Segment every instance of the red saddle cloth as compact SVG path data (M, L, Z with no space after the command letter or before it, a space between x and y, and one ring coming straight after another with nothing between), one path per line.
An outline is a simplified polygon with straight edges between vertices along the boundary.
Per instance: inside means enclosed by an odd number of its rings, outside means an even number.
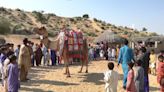
M68 35L68 44L67 42L69 57L72 58L83 58L82 54L83 46L83 36L82 32L72 31L70 31Z

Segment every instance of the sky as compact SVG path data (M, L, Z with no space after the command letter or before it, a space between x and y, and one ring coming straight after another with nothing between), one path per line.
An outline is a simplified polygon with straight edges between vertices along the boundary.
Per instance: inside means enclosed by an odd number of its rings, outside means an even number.
M126 26L134 28L140 30L144 27L145 27L151 32L156 32L160 34L164 34L164 0L0 0L0 6L1 6L14 9L19 8L27 11L31 11L35 10L40 11L42 10L48 13L54 13L59 16L68 17L82 16L84 14L89 14L90 18L95 18L100 19L109 23L114 24L118 26Z

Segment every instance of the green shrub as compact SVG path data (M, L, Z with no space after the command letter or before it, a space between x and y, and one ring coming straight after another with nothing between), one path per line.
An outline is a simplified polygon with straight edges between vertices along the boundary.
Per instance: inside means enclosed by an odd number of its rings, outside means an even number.
M0 11L5 12L7 10L3 7L0 7Z
M9 34L11 30L10 29L10 24L6 19L2 18L0 18L0 34Z
M21 9L17 8L16 11L21 11Z
M152 34L151 32L149 36L158 36L158 34L154 32Z
M124 31L123 34L126 35L129 33L126 31Z
M94 37L98 36L93 32L90 32L86 34L89 36Z
M105 27L103 26L100 28L103 30L105 30Z
M44 24L47 23L47 19L45 17L42 13L42 12L33 11L32 13L33 13L37 20L38 21L39 21Z
M76 21L81 21L82 19L82 17L75 17Z
M143 31L147 31L147 28L143 27L142 30Z
M89 15L88 14L84 14L83 17L84 18L88 19L89 17Z
M94 18L92 19L96 22L98 22L98 19Z

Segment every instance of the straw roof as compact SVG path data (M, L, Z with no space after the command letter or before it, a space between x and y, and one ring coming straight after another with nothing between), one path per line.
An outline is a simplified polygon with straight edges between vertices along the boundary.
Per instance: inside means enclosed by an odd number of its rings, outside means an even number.
M151 42L160 41L164 41L164 36L154 36L152 37L148 40L147 41Z
M103 42L101 41L106 42L111 42L122 43L124 40L125 39L121 37L116 34L110 30L105 30L107 31L103 31L105 32L103 33L97 37L94 41L95 43L99 42Z
M152 36L150 37L137 37L133 38L133 41L140 41L151 42L160 41L164 41L164 36Z

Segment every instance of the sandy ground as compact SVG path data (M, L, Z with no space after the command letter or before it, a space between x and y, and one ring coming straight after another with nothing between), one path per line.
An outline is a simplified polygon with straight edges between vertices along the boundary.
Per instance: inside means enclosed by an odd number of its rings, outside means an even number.
M63 74L64 72L64 67L62 66L45 66L35 67L31 68L31 69L28 76L30 79L28 82L22 83L21 82L21 87L20 92L104 92L103 71L104 73L107 69L107 61L93 61L93 62L89 64L89 74L83 73L80 74L76 72L78 72L80 68L80 66L76 65L72 65L70 68L71 74L71 78L65 78L67 77ZM150 75L149 77L150 81L150 92L159 92L158 84L157 84L155 76ZM119 72L120 76L120 78L118 88L118 92L124 92L124 90L122 88L122 78L123 78L121 66L119 68L115 67L115 70Z
M21 83L21 88L19 92L104 92L103 71L104 73L107 69L107 61L93 61L93 62L89 64L89 72L88 74L84 73L79 74L78 72L80 68L81 67L77 65L73 65L70 67L71 77L72 78L65 78L67 77L63 74L64 72L64 67L62 66L57 66L49 67L51 66L45 67L46 66L34 67L30 69L28 77L29 78L31 79L29 81L25 83ZM15 44L15 46L22 43L22 39L25 37L32 38L28 36L12 35L8 35L10 36L5 36L5 40L6 38L7 42L11 42ZM159 86L156 81L156 77L151 75L149 76L150 82L150 92L159 92ZM118 92L124 92L124 90L122 88L122 80L123 78L121 66L119 68L115 67L115 70L119 72L120 74L120 78L118 88ZM40 40L33 39L29 39L31 40L38 43L39 41ZM0 92L2 92L2 88L0 85Z

